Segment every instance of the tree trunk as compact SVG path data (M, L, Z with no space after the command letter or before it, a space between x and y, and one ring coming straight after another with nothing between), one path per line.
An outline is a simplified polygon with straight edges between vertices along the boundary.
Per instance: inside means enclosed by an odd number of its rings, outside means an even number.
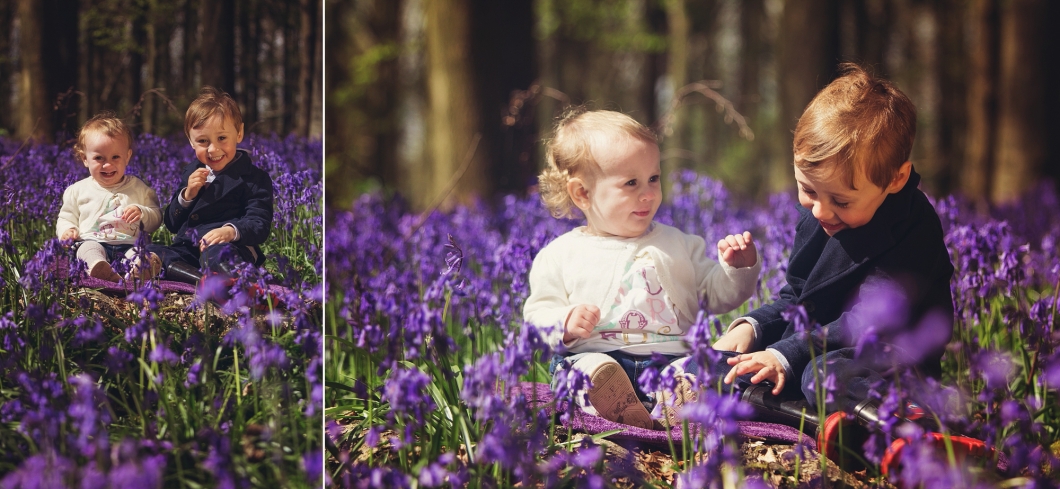
M13 95L17 88L8 83L2 83L0 87L0 128L10 128L15 127L15 121L13 117L16 107L12 103ZM0 38L0 53L4 53L0 58L0 80L11 81L14 75L14 66L10 55L12 44L12 37L10 32L5 32ZM14 22L13 3L5 0L0 3L0 25L12 26Z
M995 147L995 133L997 113L997 101L999 15L997 0L973 0L970 7L971 43L969 62L969 77L967 120L967 143L960 186L966 196L985 200L991 195L990 184L993 172Z
M201 81L197 81L196 75L200 64L199 55L199 6L195 0L185 0L183 12L183 33L182 45L183 53L180 85L182 89L182 101L189 101L196 96Z
M18 0L17 13L20 24L19 55L20 66L19 79L19 108L18 123L16 135L21 139L32 138L39 141L50 141L53 134L52 120L43 60L42 39L44 35L43 28L43 5L36 0Z
M472 0L470 9L471 17L471 56L475 78L474 85L483 88L476 94L481 102L478 117L483 138L480 142L478 150L490 164L489 178L494 191L503 192L522 192L536 173L535 161L530 157L536 142L532 116L520 121L504 120L509 114L509 104L513 91L527 89L534 80L535 72L533 25L534 14L532 0L522 0L499 3L492 0ZM531 115L532 107L524 107Z
M1042 67L1043 62L1056 62L1041 59L1040 43L1045 27L1041 21L1046 11L1043 3L1035 0L1009 0L1002 11L1000 71L998 90L998 136L995 161L999 162L994 169L994 186L991 193L993 202L1004 202L1016 199L1033 186L1041 174L1042 160L1045 154L1045 134L1042 130L1046 116L1043 103L1046 88Z
M315 40L318 34L315 21L318 0L300 0L298 46L300 54L298 58L297 98L293 108L296 112L294 132L299 135L308 137L313 107L311 96L313 89L313 75L316 71L314 64L315 56L314 49L316 45Z
M803 111L818 91L829 83L834 77L839 55L838 0L806 0L785 2L778 41L778 78L781 115L780 129L790 135ZM793 186L791 164L793 157L789 135L784 159L787 163L772 169L770 184L772 190L790 190Z
M489 195L490 190L487 179L487 166L484 152L476 150L475 137L480 126L478 118L479 113L471 63L469 58L470 14L468 0L426 0L426 45L428 60L428 127L430 151L430 183L427 189L409 194L417 197L420 206L435 201L441 201L447 206L457 202L470 203L473 197Z
M202 80L202 85L211 85L231 94L235 93L234 79L235 53L234 48L235 0L208 0L201 3L201 33L200 56Z
M962 137L965 133L967 114L967 73L966 66L969 59L965 45L965 17L963 8L964 0L941 0L936 6L936 17L938 21L937 50L938 54L935 69L937 73L937 91L940 97L938 119L938 170L936 184L939 195L951 194L956 188L960 173L964 168L962 150L966 139Z
M248 129L259 121L258 105L259 91L259 73L258 54L260 53L259 42L262 12L261 6L258 0L242 0L240 4L241 13L238 15L240 28L240 69L241 89L238 95L243 107L243 117Z
M158 14L158 0L146 0L146 6L144 32L146 40L145 79L145 90L150 90L158 88L157 66L159 58L158 53L158 25L161 20ZM154 133L154 122L156 115L156 94L142 93L142 110L141 115L142 131L146 133Z
M666 126L660 128L663 138L661 147L662 153L661 167L664 174L669 175L674 174L677 169L690 167L689 157L692 141L690 126L694 107L685 106L671 112L672 105L681 103L678 92L689 83L688 65L690 53L689 40L692 29L685 0L667 0L663 2L666 11L668 28L667 73L669 80L669 92L671 96L667 106L660 108L670 116ZM689 98L699 96L692 93Z

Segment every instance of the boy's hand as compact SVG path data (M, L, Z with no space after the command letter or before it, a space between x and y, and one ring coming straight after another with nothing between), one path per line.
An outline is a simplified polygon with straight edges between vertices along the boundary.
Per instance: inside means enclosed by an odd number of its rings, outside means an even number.
M754 353L738 355L727 359L727 363L734 366L724 378L725 384L731 384L738 376L753 372L757 372L749 381L755 385L765 380L771 380L776 385L771 392L775 395L779 395L785 384L785 370L773 353L766 351L759 351Z
M750 349L754 342L754 329L751 323L743 321L731 329L719 338L712 346L713 349L721 351L733 351L743 353Z
M201 189L205 186L209 171L207 168L196 169L189 177L188 183L183 196L185 201L190 201L195 199Z
M729 235L718 242L718 249L719 255L725 263L735 268L752 267L757 261L757 253L755 244L749 231L746 231L738 235Z
M79 230L76 228L69 228L61 235L60 240L76 240L79 236Z
M209 246L217 244L230 242L235 239L235 230L229 226L221 226L223 227L216 228L206 233L200 240L200 251L204 250Z
M134 205L129 205L131 206L127 206L122 215L122 221L129 223L134 223L140 220L142 216L142 212L138 206Z
M600 311L598 307L594 305L580 304L572 310L567 319L565 326L565 331L563 339L565 344L576 339L588 339L596 325L600 319Z

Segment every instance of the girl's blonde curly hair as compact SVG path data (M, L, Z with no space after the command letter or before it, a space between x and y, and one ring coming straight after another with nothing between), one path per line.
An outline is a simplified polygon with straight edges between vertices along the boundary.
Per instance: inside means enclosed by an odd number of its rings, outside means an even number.
M655 133L628 115L618 112L605 110L589 111L583 105L569 109L560 116L555 126L551 140L546 141L546 166L538 178L540 195L546 207L555 218L573 218L575 205L566 186L571 178L596 166L592 153L592 141L604 138L613 140L622 137L633 138L654 144L658 141Z
M76 158L83 161L86 157L87 136L92 133L103 134L111 138L124 138L131 150L134 140L132 132L128 126L113 112L109 111L103 111L89 119L82 127L73 148Z

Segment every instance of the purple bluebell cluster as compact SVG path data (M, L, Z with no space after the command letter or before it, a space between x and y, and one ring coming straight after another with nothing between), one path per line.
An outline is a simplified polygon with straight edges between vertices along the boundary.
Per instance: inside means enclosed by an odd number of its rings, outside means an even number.
M328 209L328 335L326 375L336 388L326 391L331 452L327 471L335 484L356 487L571 484L593 487L609 484L596 461L599 449L563 444L564 432L555 430L559 417L570 414L561 408L553 419L518 386L523 382L550 382L547 366L552 354L522 321L520 310L528 294L527 275L534 256L549 241L580 224L578 220L553 219L534 193L425 213L413 212L400 196L361 195L349 209ZM956 324L943 361L942 379L903 378L873 390L886 426L865 444L865 458L878 465L894 439L909 437L910 449L888 477L909 487L970 487L990 478L974 466L1002 467L997 477L1055 485L1058 464L1055 444L1060 433L1060 334L1056 329L1060 282L1060 205L1052 186L1043 186L1023 201L983 212L973 203L952 195L935 201L956 270L952 283ZM751 230L765 261L758 291L745 307L722 317L701 313L688 339L695 363L706 367L719 360L707 346L733 316L768 301L781 288L798 213L793 193L774 194L765 206L740 202L717 181L689 171L673 175L669 201L660 208L656 220L704 237L709 244L732 232ZM713 428L694 438L697 450L713 455L679 476L691 487L734 483L762 485L760 480L730 468L741 463L734 439L736 421L748 418L747 408L728 397L707 393L686 412L688 420ZM978 437L997 449L992 460L966 460L954 467L940 451L916 442L921 426L900 421L915 398L943 432ZM855 342L859 350L871 350L903 320L902 298L882 293L864 308L878 312L876 324L865 325ZM933 341L949 335L938 326L947 322L928 317L909 335L888 338L908 356L935 349ZM637 380L649 390L674 384L673 374L660 365ZM586 379L563 377L558 384L557 398L569 401ZM789 311L811 339L815 328L802 310ZM819 381L824 399L843 387L828 375ZM711 387L718 379L703 378L700 384Z
M156 280L127 280L126 293L107 296L82 287L87 272L67 242L54 239L54 227L65 187L89 175L67 144L27 144L0 138L0 305L0 386L0 487L154 488L175 486L246 487L252 484L277 487L319 487L322 480L322 436L319 425L323 396L321 344L322 263L322 143L295 137L248 135L241 145L276 182L276 213L271 239L262 247L268 258L263 268L244 270L232 288L236 294L222 306L202 300L209 290L195 300L164 293ZM145 134L137 138L127 173L144 179L165 206L177 188L181 168L195 157L184 136L168 138ZM282 309L265 303L262 296L246 293L254 286L267 289L267 282L282 285ZM172 238L163 227L149 238L158 244ZM129 266L116 261L113 267L121 274ZM147 235L135 247L143 248Z

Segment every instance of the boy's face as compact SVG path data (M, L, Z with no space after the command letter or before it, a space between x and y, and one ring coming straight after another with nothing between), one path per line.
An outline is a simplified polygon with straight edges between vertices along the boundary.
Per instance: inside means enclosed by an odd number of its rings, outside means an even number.
M857 190L850 187L841 173L834 170L834 164L826 161L809 174L805 173L795 165L795 178L797 182L800 204L813 213L828 236L833 236L845 229L859 227L868 223L888 195L898 192L904 187L911 170L911 163L907 161L902 165L892 181L885 189L874 184L859 173L854 177L854 185Z
M92 177L99 185L107 187L115 185L121 182L124 176L127 165L132 155L132 151L124 137L113 138L103 133L93 132L86 135L83 162Z
M189 132L190 142L195 151L197 159L206 165L215 173L223 170L236 156L236 145L243 140L243 126L236 128L232 122L227 120L222 115L218 114L210 118L200 128L192 128Z
M660 177L660 155L657 145L632 138L626 138L607 144L594 144L591 151L599 166L586 179L574 178L568 188L575 202L587 217L589 233L600 235L632 238L640 236L647 231L661 203L662 197Z

